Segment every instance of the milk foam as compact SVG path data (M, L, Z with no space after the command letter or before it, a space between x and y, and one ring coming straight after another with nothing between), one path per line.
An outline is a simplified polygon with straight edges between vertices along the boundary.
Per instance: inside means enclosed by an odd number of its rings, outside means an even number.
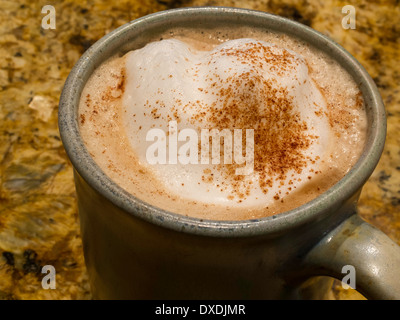
M123 121L129 141L141 165L151 171L165 189L183 198L213 204L231 204L233 199L236 206L265 206L301 188L320 173L319 168L329 154L329 147L332 136L327 115L327 102L310 76L307 63L299 54L263 41L248 39L231 40L217 46L212 51L200 51L175 38L151 43L140 49L128 53L125 60L127 76L123 96ZM163 130L166 134L167 157L174 156L169 154L169 123L176 120L178 130L190 128L200 133L202 129L254 129L256 137L254 172L236 178L229 169L224 170L223 165L207 164L149 164L145 153L153 142L145 140L148 132L155 128ZM284 129L287 134L279 134ZM261 149L260 143L267 145ZM178 147L185 142L178 142ZM282 118L276 117L284 113Z

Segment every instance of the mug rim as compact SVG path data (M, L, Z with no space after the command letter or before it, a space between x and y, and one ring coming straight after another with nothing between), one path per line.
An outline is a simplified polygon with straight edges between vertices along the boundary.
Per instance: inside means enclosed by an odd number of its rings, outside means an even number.
M360 190L375 168L381 156L386 136L386 119L385 110L381 96L374 82L362 65L346 50L327 36L303 24L267 12L233 7L187 7L161 11L144 16L127 23L107 34L90 47L80 58L69 74L60 97L59 110L59 129L62 142L75 171L97 192L128 214L156 225L177 231L200 235L223 237L236 237L274 234L289 230L308 222L330 211ZM278 24L307 39L309 43L323 44L327 46L323 51L329 50L329 55L334 55L341 65L346 64L349 72L362 90L364 99L367 95L370 100L368 114L369 124L367 140L362 154L356 163L342 179L322 194L310 201L289 211L261 218L245 220L211 220L185 216L156 207L128 193L109 178L94 161L85 146L79 132L78 117L78 109L80 94L86 82L87 77L93 72L97 60L102 62L106 59L98 57L111 51L118 39L138 29L163 21L171 22L173 18L182 18L183 14L188 20L197 15L203 16L216 15L221 19L234 15L238 18L250 18L265 19Z

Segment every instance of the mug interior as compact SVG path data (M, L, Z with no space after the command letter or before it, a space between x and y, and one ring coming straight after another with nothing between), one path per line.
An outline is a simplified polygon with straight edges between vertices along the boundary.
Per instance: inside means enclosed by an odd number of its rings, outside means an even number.
M379 160L383 149L386 133L386 122L385 111L381 97L374 82L360 63L343 48L327 37L311 28L296 22L268 13L246 9L215 7L199 7L167 10L143 17L126 24L103 37L87 50L76 64L69 75L60 98L59 113L59 130L66 151L77 173L93 188L104 197L129 214L159 225L179 231L216 236L246 236L281 232L307 222L335 207L335 204L342 203L357 192L371 175ZM128 51L142 47L148 42L156 39L169 28L179 27L192 28L215 28L222 25L233 27L237 25L260 28L281 32L300 39L326 53L340 63L354 79L359 86L365 102L368 120L368 132L364 150L361 156L345 177L324 193L304 205L283 213L258 219L234 221L207 220L184 216L155 207L126 192L109 178L94 161L87 150L80 135L78 121L78 109L81 92L93 71L108 58L117 54L122 55Z

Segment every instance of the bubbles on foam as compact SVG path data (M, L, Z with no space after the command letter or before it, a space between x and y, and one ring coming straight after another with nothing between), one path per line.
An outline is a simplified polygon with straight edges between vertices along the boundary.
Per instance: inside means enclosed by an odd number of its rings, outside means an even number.
M237 200L236 204L242 206L255 206L276 201L300 187L318 173L318 165L325 156L330 136L326 114L326 101L309 76L306 62L296 53L264 42L251 39L239 39L226 42L209 51L197 51L175 38L147 44L144 48L128 53L126 61L127 79L123 102L125 113L124 123L130 142L142 165L151 169L162 184L173 193L185 198L209 203L222 204L232 203L233 198ZM254 171L251 175L235 176L228 166L208 164L171 164L149 165L146 153L153 141L146 141L147 133L153 129L161 129L165 134L167 162L170 158L170 138L175 135L169 132L171 121L176 121L178 130L193 129L200 133L201 129L255 129Z

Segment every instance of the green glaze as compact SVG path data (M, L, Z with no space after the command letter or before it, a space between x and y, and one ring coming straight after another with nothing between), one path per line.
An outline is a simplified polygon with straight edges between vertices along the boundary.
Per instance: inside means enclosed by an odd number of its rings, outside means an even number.
M400 248L381 232L360 220L357 214L356 203L361 189L377 165L383 149L386 133L385 110L379 93L374 83L363 67L344 49L325 36L306 26L284 18L262 12L233 8L204 7L169 10L149 15L126 24L102 38L86 51L70 73L61 96L59 108L59 124L62 141L75 169L75 178L86 262L95 298L113 299L216 298L253 298L282 299L303 298L297 290L302 281L313 275L329 275L340 278L340 266L352 264L361 273L357 279L357 287L367 298L400 298L400 282L394 271L400 268ZM323 50L339 62L359 84L367 107L369 125L367 142L362 156L346 176L329 190L312 201L295 209L278 215L255 220L235 221L222 221L202 220L175 214L147 204L124 191L104 174L89 155L80 136L77 117L80 94L92 71L109 57L140 47L169 27L184 26L195 28L225 26L230 24L252 26L285 32ZM349 233L337 231L350 222L357 223L364 236L356 237ZM372 246L376 249L374 258L368 249ZM375 265L367 264L373 258Z

